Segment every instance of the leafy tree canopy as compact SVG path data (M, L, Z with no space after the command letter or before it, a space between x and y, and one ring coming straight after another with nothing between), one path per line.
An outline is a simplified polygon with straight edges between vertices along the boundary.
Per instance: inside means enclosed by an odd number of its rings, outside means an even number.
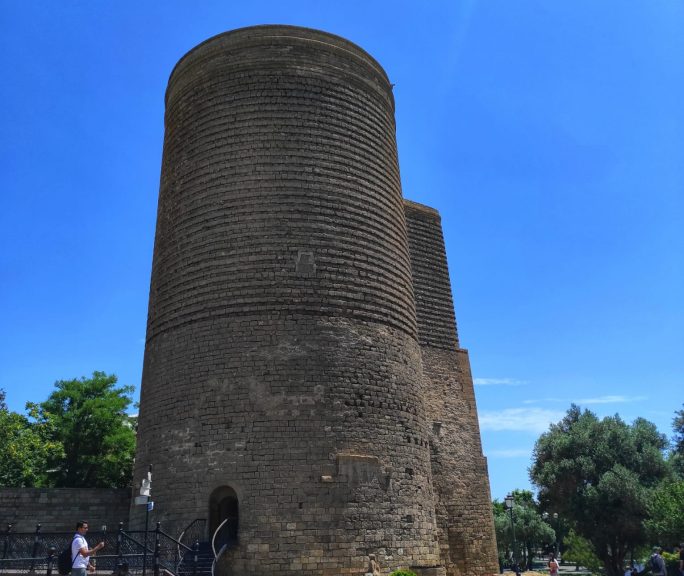
M650 503L650 518L645 522L652 542L665 546L674 546L680 544L684 530L684 482L683 480L662 483L653 494Z
M32 426L25 416L8 410L5 401L5 391L0 389L0 447L0 487L28 487L45 485L46 477L47 460L50 455L60 453L59 446L52 442L45 442L36 427Z
M670 454L669 461L675 474L682 480L684 480L684 408L675 412L675 416L672 423L673 429L673 448Z
M117 377L103 372L94 372L91 378L57 381L54 390L43 403L26 403L30 418L38 428L42 437L48 442L59 446L60 450L49 454L47 460L46 485L61 487L125 487L130 485L135 445L135 432L126 411L132 402L131 395L133 386L116 386Z
M525 490L515 490L511 493L514 499L513 512L513 527L511 521L510 511L506 510L504 503L497 500L493 501L494 518L496 535L501 555L505 549L515 553L522 564L526 564L531 561L533 550L538 547L552 544L555 540L556 536L552 527L544 521L538 510L538 506L531 491ZM513 541L513 532L515 532L515 547Z
M591 542L575 533L574 530L571 529L565 540L566 548L563 559L581 566L588 568L592 574L597 574L600 572L601 562L597 557Z
M675 451L684 457L684 406L683 408L675 412L675 416L673 420L674 444Z
M590 541L598 558L602 561L609 576L621 576L624 559L627 552L645 543L647 537L643 521L648 518L650 495L660 482L668 476L669 468L664 457L667 440L652 423L640 418L628 426L618 415L600 420L591 412L572 405L563 419L540 437L535 444L530 475L532 482L538 487L542 507L555 510L574 525L577 534Z

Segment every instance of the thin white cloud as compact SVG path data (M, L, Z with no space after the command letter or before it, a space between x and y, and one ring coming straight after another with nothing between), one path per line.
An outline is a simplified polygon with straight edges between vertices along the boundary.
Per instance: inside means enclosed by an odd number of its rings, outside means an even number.
M509 378L474 378L473 382L475 385L484 386L500 385L509 386L517 386L522 385L526 383L525 381Z
M557 422L563 418L566 413L563 411L532 407L530 408L509 408L496 411L480 411L479 416L479 422L482 430L495 431L512 431L527 432L538 434L547 431L550 424Z
M515 458L524 457L528 458L531 457L531 449L498 449L489 451L485 455L489 458Z
M632 397L620 395L606 395L597 397L580 399L573 402L580 405L585 404L601 404L624 403L636 402L646 400L647 396L634 396Z
M645 396L605 395L596 397L576 399L552 397L533 399L527 399L522 401L522 404L527 405L545 403L558 403L569 404L573 403L581 406L585 405L608 404L638 402L648 399Z
M572 400L560 398L539 398L535 399L527 399L522 401L522 404L528 405L532 404L549 403L553 402L554 403L568 403L568 404L572 402Z

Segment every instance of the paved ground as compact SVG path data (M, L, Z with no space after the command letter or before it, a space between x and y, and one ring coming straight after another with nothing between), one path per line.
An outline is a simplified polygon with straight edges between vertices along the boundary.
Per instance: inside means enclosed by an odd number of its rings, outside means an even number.
M586 576L591 574L586 568L580 567L579 570L572 564L564 564L560 566L559 574L566 576ZM531 576L548 575L549 572L545 565L540 562L535 562L535 569L531 571L522 572L521 576ZM506 569L504 573L508 575L514 574L511 570Z

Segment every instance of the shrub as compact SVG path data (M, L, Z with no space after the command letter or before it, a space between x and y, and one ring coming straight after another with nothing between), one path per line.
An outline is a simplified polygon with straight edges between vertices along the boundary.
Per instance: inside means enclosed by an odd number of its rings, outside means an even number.
M600 572L601 562L596 555L592 544L586 539L575 533L572 529L564 540L566 548L563 556L563 560L575 563L588 569L593 574L597 574Z
M400 570L396 570L389 575L391 576L417 576L415 573L409 570L399 569Z
M663 558L665 561L667 571L667 575L678 576L679 554L675 553L669 553L665 551L662 554Z

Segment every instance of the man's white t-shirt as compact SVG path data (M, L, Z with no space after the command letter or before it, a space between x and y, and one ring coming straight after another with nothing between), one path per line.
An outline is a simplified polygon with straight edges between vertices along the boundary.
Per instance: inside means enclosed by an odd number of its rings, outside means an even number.
M76 534L73 539L71 547L71 557L73 561L73 565L72 568L76 569L87 568L89 562L88 557L84 557L80 552L81 548L88 546L86 541L84 537L80 534Z

